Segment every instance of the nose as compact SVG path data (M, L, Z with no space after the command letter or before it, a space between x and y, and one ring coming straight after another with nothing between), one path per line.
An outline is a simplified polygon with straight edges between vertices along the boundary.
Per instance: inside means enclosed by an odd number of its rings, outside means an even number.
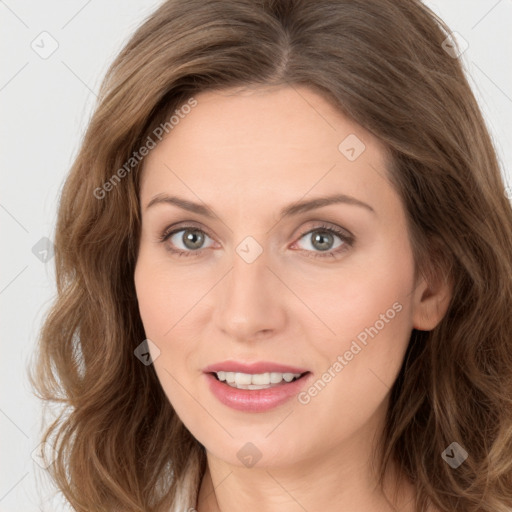
M240 341L247 341L266 337L283 329L286 323L286 311L285 302L287 298L285 287L268 265L268 260L264 251L255 261L250 262L246 261L235 252L233 256L231 270L219 284L215 298L214 314L213 316L216 327L228 337Z

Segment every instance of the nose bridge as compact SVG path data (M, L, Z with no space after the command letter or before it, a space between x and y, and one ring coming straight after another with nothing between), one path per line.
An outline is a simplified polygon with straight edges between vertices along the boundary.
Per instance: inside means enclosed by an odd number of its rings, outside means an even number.
M228 279L225 301L225 305L232 308L243 316L247 316L247 308L252 308L257 307L258 302L263 302L268 290L266 286L270 273L267 267L268 261L267 255L261 250L261 254L256 254L256 248L253 242L243 241L236 249L232 259L232 269Z
M282 303L275 289L276 283L271 282L275 277L268 267L269 263L268 255L261 245L252 237L246 237L235 249L232 259L231 269L219 289L219 294L216 309L216 317L219 328L234 337L247 339L255 335L261 330L275 330L283 317Z

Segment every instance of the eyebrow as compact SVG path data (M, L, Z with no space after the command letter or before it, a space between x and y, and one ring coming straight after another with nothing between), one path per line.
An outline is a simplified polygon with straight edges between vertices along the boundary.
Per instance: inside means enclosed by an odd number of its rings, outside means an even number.
M369 205L351 196L343 194L337 194L293 203L283 208L280 213L280 217L288 217L333 204L346 204L361 207L375 214L375 210ZM175 196L170 196L166 194L158 194L150 200L146 207L146 210L151 207L158 204L171 204L179 207L183 209L212 219L216 218L211 209L206 205L197 203Z

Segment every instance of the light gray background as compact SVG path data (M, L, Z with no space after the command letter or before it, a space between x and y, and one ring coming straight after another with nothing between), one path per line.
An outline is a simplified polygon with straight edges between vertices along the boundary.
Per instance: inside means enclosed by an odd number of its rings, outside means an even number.
M76 154L95 101L100 82L109 64L137 26L160 4L161 0L82 0L30 2L0 0L0 38L3 50L0 74L1 134L2 147L1 158L0 218L2 233L0 287L1 324L0 469L0 512L64 510L58 500L50 501L51 490L46 482L46 472L35 463L30 455L39 443L40 423L40 404L32 395L25 375L43 317L55 293L52 257L44 264L32 249L44 236L52 240L59 193L66 174ZM469 45L462 57L496 145L507 184L512 186L511 164L512 160L512 44L510 33L512 25L512 0L439 0L426 3L445 20L453 31L459 32ZM59 46L52 55L42 58L31 46L39 47L39 53L50 50L53 38ZM504 192L512 199L512 188ZM45 30L51 36L39 36Z

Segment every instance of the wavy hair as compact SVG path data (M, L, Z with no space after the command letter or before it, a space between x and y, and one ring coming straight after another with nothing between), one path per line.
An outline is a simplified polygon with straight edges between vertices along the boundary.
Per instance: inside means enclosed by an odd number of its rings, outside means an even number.
M30 377L37 396L48 405L58 404L60 412L45 429L42 439L55 447L57 455L49 470L56 485L75 510L159 512L192 508L206 464L205 450L180 421L164 393L152 365L144 366L133 353L145 337L133 281L140 234L139 181L144 162L138 153L179 108L201 91L238 87L307 85L380 140L390 153L389 177L404 203L417 271L431 281L440 273L453 281L453 296L445 316L432 332L413 330L400 373L392 389L379 466L380 483L392 459L417 488L415 508L422 512L432 505L442 511L507 512L512 504L512 212L493 143L460 61L445 51L443 44L450 32L444 22L417 0L167 0L141 24L109 68L98 95L98 102L61 193L55 237L57 296L43 324ZM455 440L468 452L468 458L455 470L440 455Z

